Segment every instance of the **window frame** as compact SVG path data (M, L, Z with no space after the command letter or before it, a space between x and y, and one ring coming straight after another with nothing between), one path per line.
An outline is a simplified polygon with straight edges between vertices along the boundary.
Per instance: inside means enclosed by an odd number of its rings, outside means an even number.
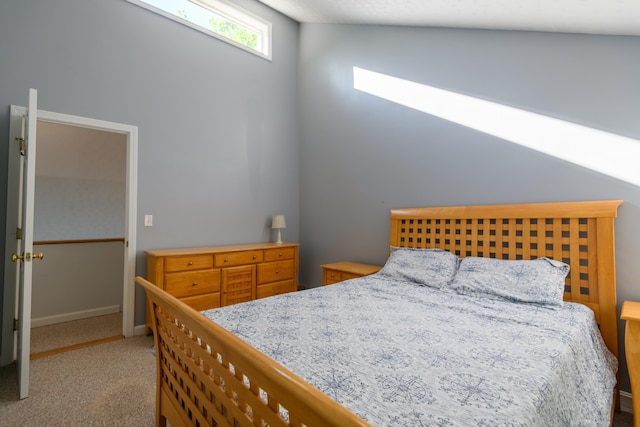
M126 1L196 30L210 36L244 50L262 58L272 61L272 23L225 0L185 0L196 6L206 9L228 21L243 28L258 34L258 48L252 48L205 27L172 13L159 8L143 0L126 0Z

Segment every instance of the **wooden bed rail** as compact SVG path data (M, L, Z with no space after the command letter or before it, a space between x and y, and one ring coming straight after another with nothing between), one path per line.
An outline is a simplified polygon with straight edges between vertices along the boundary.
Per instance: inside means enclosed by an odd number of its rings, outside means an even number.
M285 368L198 312L141 277L137 277L136 282L144 288L147 296L147 309L152 313L152 322L157 358L156 410L156 425L165 426L167 421L173 426L285 426L327 426L369 426L367 423Z

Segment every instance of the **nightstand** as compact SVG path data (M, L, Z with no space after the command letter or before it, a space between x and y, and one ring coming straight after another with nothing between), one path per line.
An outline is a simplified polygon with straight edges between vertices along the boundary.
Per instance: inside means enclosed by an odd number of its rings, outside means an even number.
M378 272L382 267L377 265L373 265L351 262L337 262L335 263L321 265L323 272L323 286L354 278L366 276Z
M628 301L624 301L622 306L621 315L621 319L626 320L625 331L625 349L627 365L631 385L632 399L632 406L634 417L634 427L640 426L640 302Z

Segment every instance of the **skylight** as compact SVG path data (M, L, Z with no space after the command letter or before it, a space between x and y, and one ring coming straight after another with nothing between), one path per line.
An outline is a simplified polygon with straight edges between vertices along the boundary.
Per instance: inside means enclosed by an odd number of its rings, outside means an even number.
M255 54L264 58L271 60L271 36L272 28L271 23L223 0L126 0L132 3L159 14L168 18Z
M408 107L503 139L576 164L635 185L640 187L640 168L637 163L640 158L640 141L626 137L508 106L448 91L356 67L354 67L354 88L358 90Z

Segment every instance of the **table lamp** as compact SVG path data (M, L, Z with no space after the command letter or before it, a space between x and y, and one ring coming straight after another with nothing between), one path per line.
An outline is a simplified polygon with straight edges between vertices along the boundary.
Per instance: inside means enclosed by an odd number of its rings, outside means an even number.
M277 229L277 239L276 244L282 244L283 242L281 238L281 229L286 228L285 216L281 214L277 215L274 215L272 219L272 229Z

